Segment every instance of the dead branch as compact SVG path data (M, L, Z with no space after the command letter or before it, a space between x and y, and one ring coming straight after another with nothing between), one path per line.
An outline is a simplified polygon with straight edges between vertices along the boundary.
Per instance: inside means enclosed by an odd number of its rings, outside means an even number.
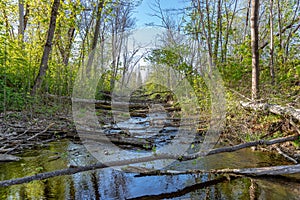
M46 133L44 132L48 132L46 131L51 128L55 123L51 123L51 124L47 126L44 130L38 133L27 139L27 141L31 140L40 135L41 134Z
M19 157L7 154L0 154L0 162L7 162L14 161L18 161L22 158Z
M171 159L182 161L185 160L191 160L200 157L204 156L203 152L199 152L194 154L182 156L183 155L161 154L153 154L152 156L116 161L107 162L106 164L101 163L97 163L92 165L86 166L81 166L63 169L55 171L42 173L31 176L20 178L8 180L0 181L0 187L8 186L30 182L34 180L41 180L58 176L66 175L70 175L81 172L117 166L123 166L131 164L147 162L158 160ZM298 139L299 135L295 135L287 137L275 139L268 141L263 140L246 143L229 147L225 147L211 150L205 155L210 155L225 152L230 152L249 147L259 145L270 145ZM300 165L295 165L291 166L280 166L274 171L273 175L283 174L290 173L300 173ZM233 173L237 174L239 173L245 175L251 174L255 173L249 169L245 169L233 170L226 169L222 171L220 170L210 173ZM261 172L259 169L256 174L259 175L264 175L264 173L272 173L267 171ZM268 170L272 170L272 168L268 168Z
M277 145L275 148L278 153L283 156L288 160L289 160L294 163L297 164L298 162L293 158L289 156L282 151L281 150Z

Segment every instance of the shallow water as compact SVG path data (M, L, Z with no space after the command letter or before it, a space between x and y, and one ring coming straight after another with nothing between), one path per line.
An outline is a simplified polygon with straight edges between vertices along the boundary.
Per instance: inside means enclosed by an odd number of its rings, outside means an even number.
M184 175L162 176L152 176L136 177L136 173L126 173L109 168L110 169L99 170L75 174L71 176L65 176L52 178L42 181L35 181L30 183L2 188L0 188L0 199L111 199L127 199L149 195L155 195L164 194L160 196L151 196L147 199L152 199L172 197L172 199L270 199L300 199L300 177L292 178L270 178L260 179L240 178L225 182L218 183L214 185L194 185L196 184L218 178L213 175ZM23 159L17 162L5 163L0 163L0 179L2 180L32 175L36 173L45 172L68 167L68 165L86 165L97 161L86 151L83 146L67 140L58 142L54 142L40 149L26 151L24 154L20 155ZM195 161L181 162L174 162L167 168L171 169L182 170L195 168L200 169L253 167L268 166L288 163L280 156L264 152L253 152L249 149L245 149L234 153L226 153L209 156Z

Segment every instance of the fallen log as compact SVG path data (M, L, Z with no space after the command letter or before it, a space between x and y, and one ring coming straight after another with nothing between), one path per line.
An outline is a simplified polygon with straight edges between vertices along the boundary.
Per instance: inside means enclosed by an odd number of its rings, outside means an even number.
M7 154L0 154L0 162L5 162L18 161L22 158L15 156Z
M274 104L264 103L246 102L240 102L241 106L245 108L252 109L256 111L267 111L277 115L286 116L292 117L300 122L300 109L296 109L292 107L286 107Z
M270 145L287 142L288 141L294 141L298 139L299 139L299 134L296 134L296 135L279 138L271 140L262 140L249 142L232 146L227 147L223 147L215 149L210 150L206 155L211 155L226 152L231 152L246 148L255 146L260 145ZM203 156L203 152L199 152L197 153L185 156L182 156L182 160L186 160L195 159L199 157Z
M189 155L185 155L159 154L153 153L153 155L149 156L131 159L117 161L113 161L105 163L98 163L86 166L76 166L68 168L55 171L42 173L31 176L20 178L8 180L0 181L0 187L10 186L13 185L26 183L30 182L34 180L42 180L58 176L75 174L81 172L112 167L147 162L158 160L170 159L182 161L185 160L192 160L204 156L203 152L193 154ZM205 155L210 155L225 152L230 152L249 147L259 145L269 145L288 141L292 141L298 139L300 135L295 135L288 137L280 138L268 141L263 140L246 143L229 147L225 147L211 150ZM292 173L300 173L300 165L289 165L277 169L273 174L276 175L282 174L286 174L286 172ZM223 169L225 170L217 172L224 173L240 173L244 175L252 174L254 172L246 168L244 172L242 169L236 171L228 169ZM261 171L262 176L267 170L271 170L270 169L265 169L265 172ZM289 170L289 166L292 168Z
M265 167L253 168L231 169L219 169L205 170L201 170L195 169L182 171L170 170L156 170L144 168L143 169L132 167L123 169L127 172L135 173L139 173L136 177L148 176L167 175L171 175L192 174L231 174L249 176L273 176L282 175L295 174L300 173L300 164L296 164L298 165L289 165L277 166Z
M283 175L300 173L300 164L296 164L298 165L290 165L276 166L268 167L254 168L234 169L227 169L215 170L211 170L211 173L219 173L217 174L226 173L230 173L239 175L254 176L270 176Z
M123 136L120 134L102 135L102 136L90 134L86 134L83 136L84 140L91 140L95 142L107 142L107 138L111 142L118 145L129 145L133 147L136 147L148 150L151 150L154 146L153 141L152 141L142 138L127 137Z

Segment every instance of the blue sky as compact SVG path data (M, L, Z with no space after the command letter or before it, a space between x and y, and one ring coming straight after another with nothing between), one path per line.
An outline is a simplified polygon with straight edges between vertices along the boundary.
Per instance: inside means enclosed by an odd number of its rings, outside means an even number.
M131 49L133 42L137 44L139 47L139 45L143 46L143 47L139 53L138 52L139 55L148 50L155 47L159 42L158 41L158 35L162 34L164 31L164 29L160 27L146 26L146 24L153 23L157 25L161 25L161 24L160 20L156 17L151 16L148 14L153 14L154 11L150 8L155 2L155 0L143 0L142 4L138 7L136 9L133 15L134 18L136 18L136 28L131 36L129 40L129 44L130 48L128 49ZM183 8L187 5L190 4L185 0L160 0L161 8L164 9L174 9ZM140 62L141 66L145 64L145 60L141 60Z
M153 14L153 10L149 7L155 3L155 0L143 0L141 5L137 8L133 16L137 20L136 23L137 28L145 27L145 24L153 22L156 24L161 24L158 18L151 16L149 16L149 14ZM187 4L186 0L160 0L161 8L164 9L175 9L182 8Z
M134 12L133 16L136 20L136 30L133 31L132 39L133 37L135 41L143 46L146 45L145 48L150 48L154 46L157 41L157 35L162 33L165 30L159 27L154 27L146 26L146 24L154 23L156 25L161 25L159 18L151 16L154 12L151 8L151 7L155 8L154 5L156 1L157 0L143 0L140 6L138 6ZM160 4L162 9L176 9L183 8L189 4L187 0L160 0Z

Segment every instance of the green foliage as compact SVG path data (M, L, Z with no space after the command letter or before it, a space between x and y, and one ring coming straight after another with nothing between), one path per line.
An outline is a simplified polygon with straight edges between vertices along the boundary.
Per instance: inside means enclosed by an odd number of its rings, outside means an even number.
M293 144L296 148L300 148L300 136L297 141L296 139L293 143Z

